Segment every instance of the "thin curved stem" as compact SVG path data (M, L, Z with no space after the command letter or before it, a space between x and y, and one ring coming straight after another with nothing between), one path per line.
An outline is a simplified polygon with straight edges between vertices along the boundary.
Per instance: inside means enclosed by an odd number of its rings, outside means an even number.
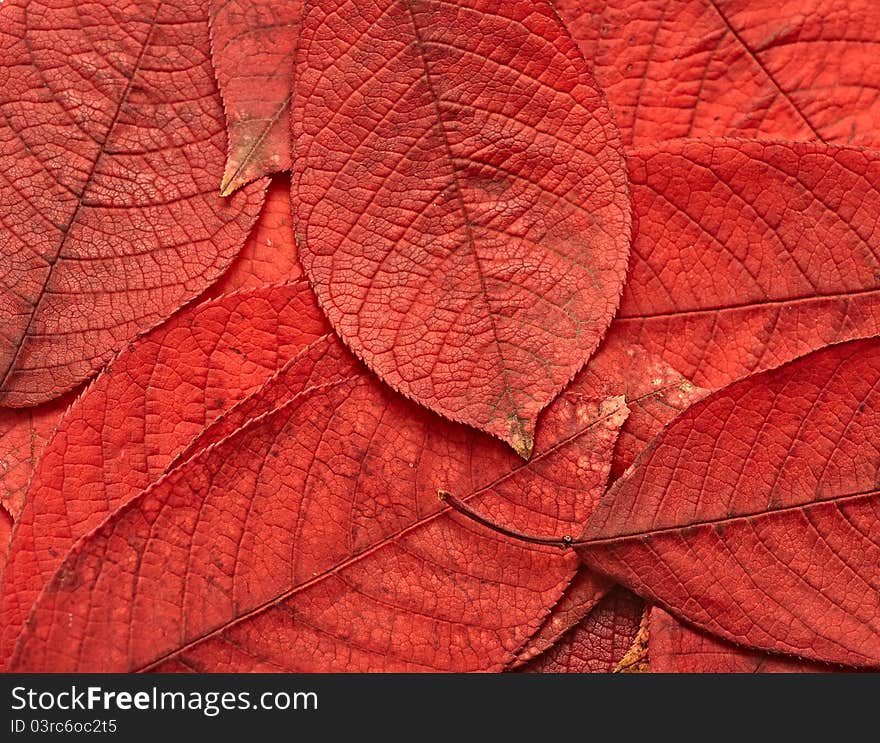
M569 534L561 537L550 537L525 534L508 528L478 513L464 502L447 491L439 490L437 495L441 501L448 503L451 508L472 520L494 531L517 540L534 544L554 546L564 550L583 542L574 539Z

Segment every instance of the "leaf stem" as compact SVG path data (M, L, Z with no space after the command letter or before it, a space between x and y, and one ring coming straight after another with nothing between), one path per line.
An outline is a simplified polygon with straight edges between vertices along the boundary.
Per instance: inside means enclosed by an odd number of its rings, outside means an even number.
M456 511L470 519L494 531L520 541L534 544L554 546L564 550L576 545L582 543L581 540L574 540L571 535L565 535L561 537L551 537L531 535L510 529L478 513L464 502L445 490L438 490L438 498Z

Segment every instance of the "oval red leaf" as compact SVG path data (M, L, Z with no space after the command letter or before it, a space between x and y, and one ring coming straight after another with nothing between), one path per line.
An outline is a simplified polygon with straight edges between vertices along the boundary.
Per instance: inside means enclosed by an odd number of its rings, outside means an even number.
M75 542L158 478L186 445L217 417L256 390L291 358L296 356L330 330L304 281L285 286L261 288L230 295L187 309L141 339L118 358L89 386L60 422L35 471L11 546L0 606L2 621L3 657L8 657L36 596Z
M877 666L880 652L880 448L880 338L834 345L772 371L756 375L723 389L688 409L660 434L636 462L633 469L610 489L583 532L587 543L577 548L589 567L611 576L696 626L738 644L817 660L859 666Z
M3 205L0 282L0 405L29 406L60 395L88 377L136 335L162 321L216 280L240 250L262 202L262 187L256 185L226 201L217 195L217 182L223 167L225 144L221 105L208 56L207 12L204 3L191 0L165 4L159 0L90 5L85 19L80 3L8 0L0 12L0 46L3 50L3 68L0 72L0 201Z
M312 3L303 21L296 67L297 93L292 103L293 197L301 261L332 324L348 345L391 386L447 418L473 425L506 441L525 458L531 451L535 420L595 350L615 310L624 277L629 246L629 205L618 133L602 97L575 46L546 0L524 3L477 0L458 2L384 0L366 6L352 0Z
M625 411L619 397L605 398L585 374L552 405L538 427L536 454L527 464L500 442L464 426L450 423L393 393L357 364L349 380L312 387L317 357L296 360L255 394L247 423L215 442L207 429L199 450L75 545L42 594L19 641L14 668L132 670L147 668L217 671L294 670L501 670L558 600L577 566L574 556L549 547L541 552L473 527L438 501L440 487L455 492L493 517L543 531L569 530L587 517L605 485L611 453ZM221 430L248 405L248 400L213 425Z

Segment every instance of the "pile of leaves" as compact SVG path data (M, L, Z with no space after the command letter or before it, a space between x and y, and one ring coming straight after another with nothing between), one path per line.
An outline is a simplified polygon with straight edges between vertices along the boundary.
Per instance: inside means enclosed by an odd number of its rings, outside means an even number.
M117 0L5 0L0 7L0 529L5 555L0 603L0 664L15 671L808 671L880 667L880 59L880 4L872 0Z

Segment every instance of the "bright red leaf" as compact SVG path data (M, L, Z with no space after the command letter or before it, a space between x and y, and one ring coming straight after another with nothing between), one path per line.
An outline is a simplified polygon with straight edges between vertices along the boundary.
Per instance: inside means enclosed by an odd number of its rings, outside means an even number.
M203 298L218 297L241 289L293 282L303 278L295 246L291 218L289 179L285 177L277 177L270 185L262 211L243 248L226 273L203 294Z
M813 140L880 147L880 61L876 52L880 37L880 6L873 0L611 0L554 0L607 94L627 144L644 144L672 138L729 135L776 139Z
M3 205L0 281L0 404L22 406L53 399L89 376L138 333L156 325L218 278L240 249L263 201L261 185L225 201L217 193L217 178L223 167L225 143L222 110L208 55L207 11L202 1L186 0L171 4L157 0L108 4L7 0L0 14L0 47L3 59L0 82L0 201Z
M14 522L12 516L5 507L0 507L0 579L1 581L5 571L7 560L7 552L11 537Z
M609 673L614 671L632 646L639 629L644 606L640 599L624 589L616 587L578 625L570 630L546 652L525 665L520 671L535 673Z
M502 439L528 458L537 415L577 372L597 346L615 310L625 272L629 240L629 209L618 133L602 97L574 45L547 1L466 0L458 3L336 0L309 4L301 30L292 106L293 196L300 259L332 324L349 346L391 386L447 418L473 425Z
M778 655L773 655L736 646L684 625L662 609L653 606L650 618L649 645L650 670L657 673L811 673L834 672L835 667Z
M569 529L584 521L604 489L613 445L626 412L619 397L604 397L601 380L584 373L550 408L538 427L535 456L527 464L497 440L437 417L389 390L352 361L340 360L356 373L348 379L313 388L317 357L297 359L255 394L249 421L225 438L213 439L207 429L196 452L75 545L44 590L21 637L13 667L20 669L165 670L501 670L558 600L577 566L573 556L552 548L537 550L473 527L438 501L438 487L454 491L497 519L539 530ZM234 419L249 401L227 414ZM226 416L213 425L225 431Z
M74 392L34 408L22 409L0 409L0 504L13 518L17 518L22 508L31 477L45 445L55 428L61 416L77 396Z
M285 286L249 290L190 308L138 341L128 352L122 354L97 378L64 417L38 465L15 534L2 595L3 655L6 659L35 598L75 542L158 478L171 462L204 427L255 390L289 360L330 331L304 281Z
M711 395L682 413L638 458L633 470L610 489L583 532L587 542L577 548L588 566L613 577L686 621L737 644L821 661L875 667L880 657L880 494L876 487L880 471L880 340L875 338L828 347L775 370L755 375Z
M289 107L293 85L293 66L300 22L304 4L302 0L210 0L210 17L212 58L224 104L228 136L228 155L220 189L223 195L228 195L249 182L290 168Z

